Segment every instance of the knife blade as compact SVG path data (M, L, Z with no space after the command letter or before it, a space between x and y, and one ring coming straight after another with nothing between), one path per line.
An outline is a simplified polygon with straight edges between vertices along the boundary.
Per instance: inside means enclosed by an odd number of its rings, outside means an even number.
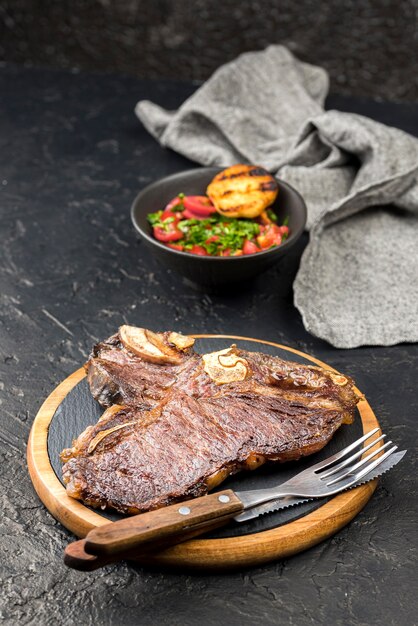
M278 498L246 510L233 518L235 521L240 523L248 521L262 515L302 504L319 498L301 498L286 496L287 497ZM353 489L379 477L385 473L393 467L402 459L406 452L406 450L394 453L381 463L376 469L371 471L366 477L344 490L345 491Z

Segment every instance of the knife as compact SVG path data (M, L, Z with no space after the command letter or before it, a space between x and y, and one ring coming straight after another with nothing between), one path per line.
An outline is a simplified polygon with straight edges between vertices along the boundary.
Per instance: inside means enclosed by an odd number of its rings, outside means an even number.
M191 500L127 518L92 529L84 539L69 544L65 550L64 561L67 566L84 571L90 571L111 563L159 550L222 526L232 520L243 522L263 514L293 506L312 500L314 496L304 494L299 497L283 496L283 492L291 488L301 473L273 489L242 492L226 490ZM376 460L380 463L358 479L325 495L332 495L371 481L389 470L402 459L406 451L396 452L390 450Z

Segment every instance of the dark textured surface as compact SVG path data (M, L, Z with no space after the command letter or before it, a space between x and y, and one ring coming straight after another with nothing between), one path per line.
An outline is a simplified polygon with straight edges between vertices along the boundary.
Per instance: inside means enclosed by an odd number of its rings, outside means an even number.
M63 0L52 2L37 0L0 0L0 59L56 67L128 72L141 77L165 77L188 80L205 80L216 68L245 51L261 49L272 43L283 43L303 60L322 65L330 72L333 89L342 93L402 100L418 100L418 79L415 66L418 50L417 27L417 0L331 0L316 2L309 0L255 0L243 2L236 0L157 0L150 2L143 0Z
M191 92L191 87L173 83L151 83L128 79L5 68L0 71L1 114L0 129L0 211L2 243L0 250L0 384L2 396L0 442L1 505L0 614L6 624L140 624L146 626L277 624L396 625L417 624L416 519L417 492L413 458L418 410L416 388L418 352L415 345L338 351L306 333L292 303L291 287L304 241L245 294L217 297L196 292L159 267L135 236L129 217L129 205L139 189L149 181L189 165L185 160L159 147L140 126L132 112L135 100L147 97L174 108ZM384 429L401 446L411 450L403 462L385 477L364 511L334 538L291 559L250 570L216 576L150 572L122 564L88 575L68 570L62 565L62 550L72 536L50 517L35 495L26 470L25 449L31 423L43 398L65 377L82 364L93 342L110 335L122 321L157 329L171 327L187 332L233 333L275 340L311 353L353 376L366 394ZM330 105L363 113L418 133L418 106L373 104L356 100L332 99Z

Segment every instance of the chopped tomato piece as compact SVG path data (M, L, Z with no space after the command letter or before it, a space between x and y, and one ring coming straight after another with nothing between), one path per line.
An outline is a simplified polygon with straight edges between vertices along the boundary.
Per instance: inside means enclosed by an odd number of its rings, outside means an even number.
M266 248L270 246L269 239L264 235L259 235L256 240L257 240L257 243L260 248Z
M217 241L221 238L217 235L213 235L206 240L207 245L208 243L212 243Z
M182 214L182 217L186 219L204 220L207 219L207 216L195 213L188 209L185 209Z
M188 251L191 252L193 254L195 254L201 256L207 256L208 254L206 250L201 246L197 245L193 245L193 247Z
M184 250L183 246L178 244L171 243L167 243L167 246L175 250L182 251Z
M175 221L180 221L178 220L183 219L183 212L179 212L181 211L176 212L164 210L164 211L161 216L161 221L165 221L167 219L174 218Z
M280 245L281 241L281 236L280 227L274 224L270 224L265 226L261 234L257 238L257 242L259 246L263 249L267 249L274 245Z
M288 235L289 233L289 227L286 225L284 225L279 227L282 235Z
M268 234L264 235L261 235L257 237L257 243L262 249L266 249L272 246L275 242L275 236L272 234Z
M231 256L231 249L229 248L226 249L220 252L220 256L227 257L227 256Z
M211 202L210 199L205 196L185 196L183 201L184 203L185 209L196 215L205 217L205 218L209 217L212 213L216 212L216 209Z
M164 210L164 212L169 211L171 212L173 208L181 204L182 204L182 199L177 196L171 200L166 206Z
M167 231L162 228L158 227L154 227L153 230L155 238L160 241L166 243L176 241L183 238L183 234L178 228L177 230L176 226L172 223L168 225L168 229Z
M243 246L243 254L246 255L253 254L260 251L260 250L257 245L253 242L249 240L246 240Z

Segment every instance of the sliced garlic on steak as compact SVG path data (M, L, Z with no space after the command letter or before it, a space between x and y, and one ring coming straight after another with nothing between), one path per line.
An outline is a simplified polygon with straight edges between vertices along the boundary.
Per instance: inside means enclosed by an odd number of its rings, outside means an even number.
M235 344L229 348L220 351L202 355L202 359L204 363L204 370L216 384L224 384L242 381L248 377L250 373L250 368L248 362L240 356Z
M162 335L154 332L133 326L124 325L119 328L119 335L122 342L127 349L138 356L149 362L179 364L182 360L182 355L176 350L165 343Z
M171 332L168 336L168 341L174 345L180 350L185 350L193 346L195 342L194 338L175 332Z

